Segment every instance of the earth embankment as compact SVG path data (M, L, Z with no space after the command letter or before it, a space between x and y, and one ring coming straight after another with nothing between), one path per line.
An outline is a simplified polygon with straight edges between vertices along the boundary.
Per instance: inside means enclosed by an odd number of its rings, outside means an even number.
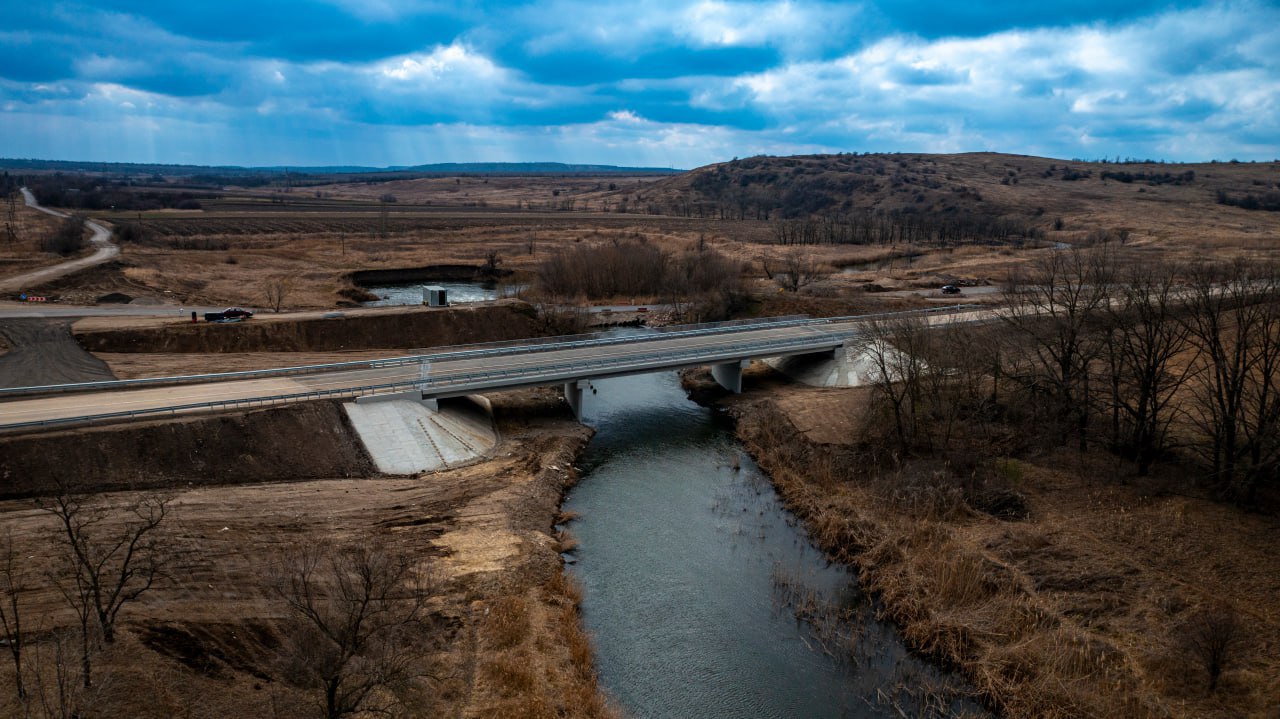
M260 317L237 323L172 323L156 326L76 329L76 339L90 352L132 353L322 352L379 348L406 349L520 339L539 335L535 312L527 303L506 301L480 307L412 308L380 313L331 313L340 316Z
M113 373L103 361L84 351L75 341L70 330L71 319L33 319L0 319L0 345L9 346L9 351L0 355L0 387L16 387L115 379Z
M330 478L374 476L377 472L337 402L320 401L246 412L0 437L0 499L48 494L66 488L78 491L103 491L163 487L240 484Z

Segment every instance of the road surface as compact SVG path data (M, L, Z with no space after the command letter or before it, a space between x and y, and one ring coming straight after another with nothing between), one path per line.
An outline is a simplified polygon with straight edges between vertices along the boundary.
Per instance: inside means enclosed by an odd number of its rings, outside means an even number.
M91 255L7 278L0 278L0 292L19 292L88 267L99 265L119 255L119 247L110 242L111 232L106 227L89 219L85 224L93 233L89 241L96 249ZM26 205L56 217L64 218L69 217L68 213L44 207L38 204L33 194L25 187L21 189Z
M839 345L833 337L856 332L857 322L740 329L727 333L661 336L648 336L634 342L479 356L464 353L458 358L440 357L430 362L429 377L435 382L472 386L466 376L506 374L511 376L491 383L493 388L550 384L575 378L650 371L755 356L742 346L782 342ZM137 411L199 403L239 400L403 382L409 390L413 380L420 379L421 364L415 363L401 366L339 370L312 374L138 389L80 393L33 399L0 402L0 427L25 422L44 421L128 411ZM695 352L698 358L683 361Z

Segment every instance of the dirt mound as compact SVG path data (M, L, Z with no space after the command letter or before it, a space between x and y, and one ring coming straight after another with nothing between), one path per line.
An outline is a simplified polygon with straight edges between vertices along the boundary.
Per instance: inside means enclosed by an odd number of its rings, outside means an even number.
M0 499L47 494L63 483L84 490L110 490L130 488L234 484L326 478L373 476L378 473L347 422L338 402L313 402L256 411L64 431L0 437Z
M0 341L11 349L0 357L0 387L15 387L114 379L113 374L104 362L86 352L74 341L70 329L71 319L24 319L0 320Z
M408 349L527 338L538 334L534 310L526 303L510 301L481 307L414 308L392 313L356 314L332 318L287 319L261 318L235 324L177 324L159 327L89 330L77 333L77 339L88 351L120 353L203 353L333 351L359 349Z

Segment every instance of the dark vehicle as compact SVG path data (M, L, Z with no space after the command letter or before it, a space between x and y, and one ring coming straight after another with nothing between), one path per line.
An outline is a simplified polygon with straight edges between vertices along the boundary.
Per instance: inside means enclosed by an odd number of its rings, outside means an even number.
M225 309L221 312L215 312L205 313L204 317L207 322L239 322L254 316L251 311L240 308L233 307Z
M958 286L952 285L946 285L941 288L941 293L948 295L957 295L961 294L961 290Z

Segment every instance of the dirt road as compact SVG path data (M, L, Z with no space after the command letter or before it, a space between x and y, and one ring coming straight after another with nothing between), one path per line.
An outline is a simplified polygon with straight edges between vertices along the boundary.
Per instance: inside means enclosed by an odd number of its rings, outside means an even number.
M93 254L48 267L7 278L0 279L0 292L14 292L37 286L52 279L63 276L82 269L104 263L119 254L119 247L110 242L111 231L99 223L89 220L85 224L93 233L90 241L97 249ZM28 189L22 188L25 203L30 207L57 217L69 217L67 213L40 206Z
M15 387L114 379L114 375L105 363L82 349L72 337L70 329L73 319L0 319L0 337L9 348L8 352L0 356L0 387Z

